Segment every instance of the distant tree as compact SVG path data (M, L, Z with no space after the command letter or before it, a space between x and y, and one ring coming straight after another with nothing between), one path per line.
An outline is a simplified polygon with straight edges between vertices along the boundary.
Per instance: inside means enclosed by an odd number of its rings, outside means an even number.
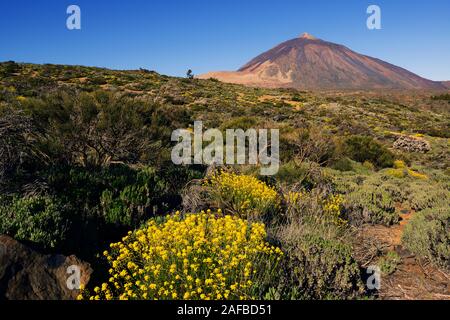
M193 71L190 69L189 69L186 74L187 78L189 79L193 79L194 77Z

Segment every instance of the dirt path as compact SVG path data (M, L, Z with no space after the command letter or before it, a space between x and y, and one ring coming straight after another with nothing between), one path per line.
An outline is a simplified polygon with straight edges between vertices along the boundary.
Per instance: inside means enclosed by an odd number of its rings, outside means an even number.
M400 213L401 220L399 224L391 227L377 226L370 225L363 227L357 236L355 244L356 259L365 267L369 265L376 265L380 257L391 251L395 251L401 258L401 262L393 274L381 277L381 289L379 292L379 298L393 300L403 299L408 300L416 299L425 300L433 299L440 300L445 299L450 301L450 275L426 262L420 260L403 247L401 243L402 235L405 227L416 212Z

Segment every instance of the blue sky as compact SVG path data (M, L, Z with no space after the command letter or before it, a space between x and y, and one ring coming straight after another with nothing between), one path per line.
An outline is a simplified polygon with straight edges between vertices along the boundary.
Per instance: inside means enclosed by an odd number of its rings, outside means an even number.
M0 1L0 61L13 60L22 62L72 64L124 69L146 68L170 75L184 75L189 67L197 74L209 71L237 69L255 56L286 40L294 38L306 31L322 39L345 45L358 52L379 58L402 67L433 80L450 80L450 0L395 0L385 1L347 0L343 1L329 0L304 1L300 0L110 0L38 0ZM366 8L372 4L380 5L382 12L382 30L368 30L366 26ZM66 27L66 9L71 3L81 7L81 30L69 31Z

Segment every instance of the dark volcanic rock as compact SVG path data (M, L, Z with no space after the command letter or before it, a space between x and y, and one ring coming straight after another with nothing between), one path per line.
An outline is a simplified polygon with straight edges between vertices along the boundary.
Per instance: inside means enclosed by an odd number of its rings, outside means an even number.
M68 288L67 282L72 273L67 269L71 266L75 266L79 267L80 273L80 283L84 285L88 283L92 272L89 264L80 260L73 255L68 257L61 255L43 255L33 250L13 239L4 235L0 235L0 300L66 300L75 299L80 290L72 290Z

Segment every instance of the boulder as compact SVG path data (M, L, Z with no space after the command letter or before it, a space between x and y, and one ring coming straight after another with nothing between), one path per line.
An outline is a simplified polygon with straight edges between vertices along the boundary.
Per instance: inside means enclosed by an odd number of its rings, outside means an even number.
M34 250L6 235L0 235L0 300L71 300L76 298L80 291L73 288L73 284L79 283L83 285L87 284L93 271L88 263L84 262L72 255L67 257L59 254L53 255L44 255ZM78 273L79 270L79 281L74 280Z
M403 151L411 152L428 153L431 149L431 147L428 141L424 140L425 139L409 136L401 136L394 142L393 147L396 149L405 150Z

